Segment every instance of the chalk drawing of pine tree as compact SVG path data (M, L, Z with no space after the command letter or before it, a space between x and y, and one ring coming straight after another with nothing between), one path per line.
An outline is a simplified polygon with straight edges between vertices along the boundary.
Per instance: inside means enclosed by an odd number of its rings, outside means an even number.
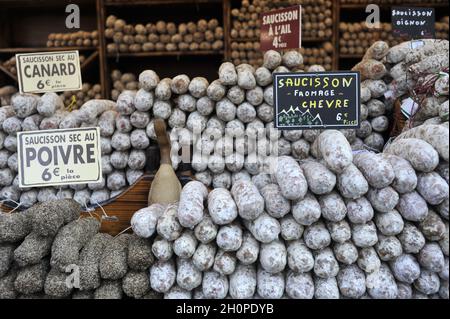
M278 123L283 126L313 126L324 125L321 119L320 114L313 116L308 109L306 112L301 112L298 108L294 109L292 106L289 111L283 110L278 115Z

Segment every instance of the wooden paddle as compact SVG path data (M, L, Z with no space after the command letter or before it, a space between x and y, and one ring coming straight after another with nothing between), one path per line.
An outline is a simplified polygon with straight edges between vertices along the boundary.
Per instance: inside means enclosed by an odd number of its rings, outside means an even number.
M154 123L154 127L160 151L160 166L151 185L148 197L148 206L154 203L169 204L179 201L179 199L182 187L178 178L173 170L170 156L171 146L167 132L165 122L161 119L156 119Z

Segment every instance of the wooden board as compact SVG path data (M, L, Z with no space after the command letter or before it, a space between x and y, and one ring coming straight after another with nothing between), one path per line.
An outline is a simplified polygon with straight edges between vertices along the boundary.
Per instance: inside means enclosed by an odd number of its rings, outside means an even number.
M91 214L93 214L97 217L101 218L101 231L113 235L115 235L126 229L130 226L130 221L134 213L140 209L147 207L148 194L154 175L144 175L132 186L126 191L117 197L110 200L106 203L102 203L102 208L98 207ZM82 214L87 216L91 215L86 212ZM105 212L109 218L105 218Z
M127 229L130 225L131 218L135 212L143 208L147 207L148 195L154 175L152 174L145 174L133 185L128 188L125 192L110 200L105 203L101 203L101 207L98 207L91 211L82 213L83 216L89 216L91 215L101 220L102 223L100 231L108 234L115 235ZM183 185L192 180L192 176L180 175L179 178L182 185ZM0 204L0 209L8 212L13 209L10 205Z
M95 213L95 217L100 216L102 220L101 231L113 235L115 235L129 228L131 219L134 213L139 210L148 206L148 195L154 176L153 174L145 174L133 185L126 191L115 198L109 200L106 204L102 202L102 208L98 207L92 214ZM193 179L190 175L179 175L180 182L184 186L185 184ZM87 216L91 215L86 211L83 215ZM103 210L104 210L108 217L105 217Z

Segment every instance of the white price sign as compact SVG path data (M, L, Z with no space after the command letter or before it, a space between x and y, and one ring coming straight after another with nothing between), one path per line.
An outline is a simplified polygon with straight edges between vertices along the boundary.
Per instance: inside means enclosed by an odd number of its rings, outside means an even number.
M16 54L16 62L18 74L19 89L21 93L38 93L53 92L74 91L81 90L82 85L81 70L78 51L61 51L59 52L47 52L20 54Z
M102 177L100 140L100 132L99 128L79 128L75 129L69 129L38 131L22 132L17 132L18 165L19 187L38 187L101 182Z

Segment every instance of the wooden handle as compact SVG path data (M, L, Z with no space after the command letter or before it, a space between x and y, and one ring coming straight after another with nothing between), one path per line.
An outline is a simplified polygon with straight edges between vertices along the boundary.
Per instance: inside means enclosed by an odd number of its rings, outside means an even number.
M160 164L167 164L172 165L170 156L171 146L169 139L167 134L166 127L164 120L160 119L156 119L154 122L154 127L157 138L158 143L160 150L160 155L161 159Z

